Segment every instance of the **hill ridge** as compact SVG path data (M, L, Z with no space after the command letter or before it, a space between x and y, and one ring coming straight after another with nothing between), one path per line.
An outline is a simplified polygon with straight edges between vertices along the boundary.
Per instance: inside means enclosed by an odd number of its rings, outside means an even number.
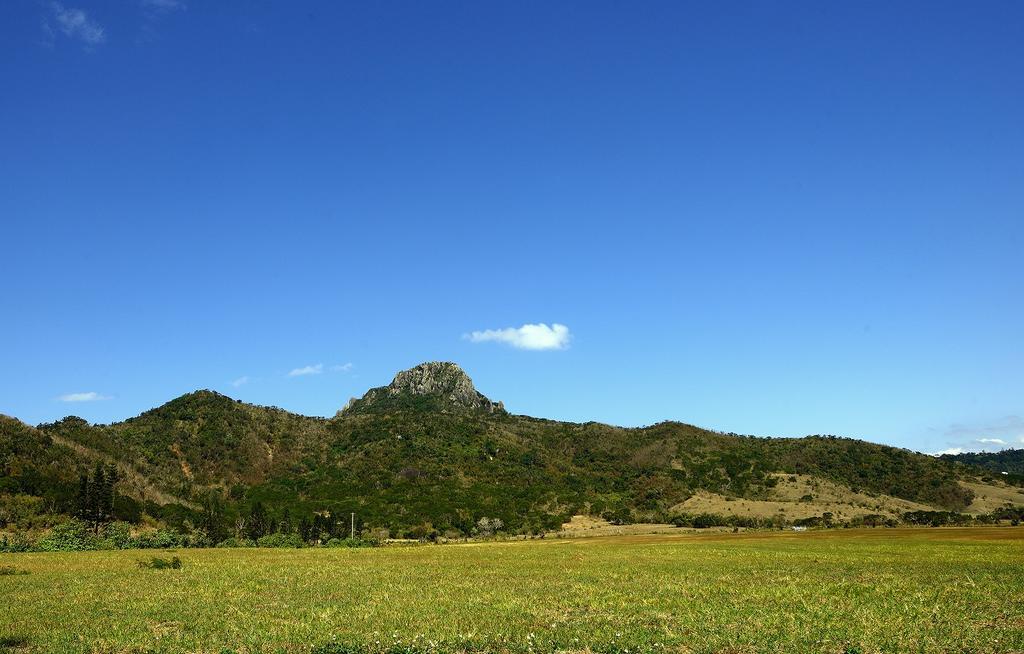
M963 510L970 506L987 471L894 447L841 437L761 438L716 432L678 421L665 421L646 427L622 428L595 422L573 423L514 415L476 390L466 372L452 362L429 362L398 373L388 386L374 388L330 420L246 403L211 390L193 391L121 422L94 426L77 417L38 426L37 430L0 421L0 492L42 494L57 509L65 512L73 501L77 474L100 455L130 466L148 485L181 501L173 505L125 499L127 516L147 514L176 525L201 523L203 508L212 502L222 507L228 522L260 502L295 515L356 512L366 524L405 534L412 530L469 533L480 517L499 518L510 529L525 531L556 528L577 513L619 521L665 521L691 497L719 497L723 503L777 501L777 485L791 476L828 481L833 504L839 486L852 497L887 496L944 510Z

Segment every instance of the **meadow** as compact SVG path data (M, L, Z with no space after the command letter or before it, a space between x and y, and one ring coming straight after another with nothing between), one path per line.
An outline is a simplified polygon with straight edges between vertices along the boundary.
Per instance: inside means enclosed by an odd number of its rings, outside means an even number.
M367 549L233 549L179 550L181 569L140 568L153 551L0 554L0 633L0 652L447 652L480 651L528 653L558 651L629 652L1024 652L1024 528L960 529L894 529L659 535Z

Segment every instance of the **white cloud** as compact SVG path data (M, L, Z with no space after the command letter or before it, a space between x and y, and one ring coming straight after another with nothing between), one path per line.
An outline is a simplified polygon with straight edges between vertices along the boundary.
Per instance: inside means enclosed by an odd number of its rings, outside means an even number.
M76 393L71 393L60 396L58 399L63 402L87 402L114 399L110 396L102 395L96 392L80 392Z
M58 29L67 37L80 40L88 46L93 46L101 44L106 40L106 33L104 28L88 16L84 10L67 7L58 2L51 2L50 7ZM44 29L52 32L48 24L44 24Z
M518 328L492 329L477 331L464 335L465 339L475 343L494 341L506 344L519 349L534 350L549 350L566 348L571 338L569 328L563 324L554 323L550 326L544 323L537 324L525 324Z
M237 388L248 383L251 379L247 376L242 376L232 381L231 384L233 387Z
M351 362L347 362L347 363L339 365L335 365L331 366L331 370L335 372L348 372L352 370L354 366Z
M986 444L1007 445L1006 441L998 438L982 438L977 440L978 443Z
M931 454L934 456L940 456L948 454L951 455L955 455L960 454L965 452L964 448L958 447L953 447Z
M321 374L324 367L322 363L314 365L309 365L291 370L288 374L289 377L303 376L308 375Z

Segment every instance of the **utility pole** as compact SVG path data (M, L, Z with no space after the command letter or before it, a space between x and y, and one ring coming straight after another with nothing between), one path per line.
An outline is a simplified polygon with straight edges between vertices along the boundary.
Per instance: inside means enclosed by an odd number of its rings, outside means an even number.
M350 513L351 519L351 527L350 538L354 540L354 512Z

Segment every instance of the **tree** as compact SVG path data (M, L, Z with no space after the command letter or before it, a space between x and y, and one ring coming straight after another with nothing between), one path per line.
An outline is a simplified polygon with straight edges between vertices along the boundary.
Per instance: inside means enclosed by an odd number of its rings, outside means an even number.
M110 522L114 516L114 487L118 480L118 473L115 465L111 464L104 468L102 477L98 482L97 500L98 516L97 531L100 525Z
M247 533L250 539L257 540L268 533L268 520L266 511L261 502L256 501L251 508L247 523Z
M498 518L491 519L483 516L477 523L476 526L479 535L486 537L494 535L498 531L505 525L502 520Z
M207 496L206 500L203 505L202 511L201 526L211 540L215 543L222 541L227 537L227 531L225 522L223 505L218 491L211 490Z
M309 519L304 517L299 521L298 528L298 532L303 541L309 543L313 543L315 539L313 537L313 526Z
M111 521L114 516L114 506L115 486L118 480L116 467L112 465L106 466L97 461L91 476L87 473L80 475L78 492L76 498L76 515L92 529L94 533L98 533L101 526Z
M90 494L91 498L90 508L91 512L90 519L92 527L95 533L99 531L99 526L103 518L103 508L107 502L105 494L107 488L105 471L103 465L97 461L93 474L91 483L92 489Z
M283 512L280 520L277 525L277 532L286 534L294 531L289 510L286 506Z
M81 473L79 480L79 487L76 499L76 517L85 522L91 522L92 511L91 484L88 473Z

